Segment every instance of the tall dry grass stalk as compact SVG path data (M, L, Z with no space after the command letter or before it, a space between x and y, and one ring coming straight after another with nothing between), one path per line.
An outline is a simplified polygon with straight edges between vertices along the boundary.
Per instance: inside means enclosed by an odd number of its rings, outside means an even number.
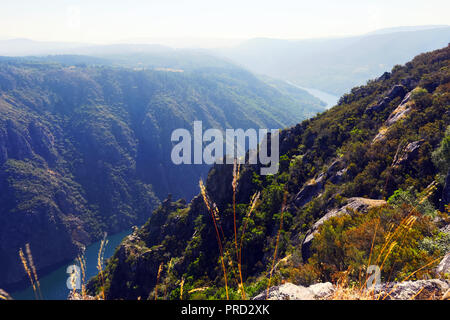
M438 258L426 264L420 268L413 272L409 275L400 281L401 282L399 283L404 282L411 278L413 275L422 270L440 261L440 258ZM397 283L396 285L394 285L390 292L389 292L384 296L383 296L382 300L384 300L388 297L389 297L391 293L395 290L398 285ZM418 295L419 293L415 294Z
M0 300L12 300L12 297L5 291L1 289L0 290Z
M183 300L183 292L185 279L183 277L180 283L180 300Z
M240 174L240 166L235 158L233 169L233 178L232 182L233 198L233 220L234 242L236 257L236 263L238 271L238 278L236 278L236 273L232 272L232 275L236 280L242 299L246 299L245 287L244 285L242 271L242 255L243 241L245 236L245 232L247 228L248 222L257 205L260 195L259 191L254 194L251 200L250 207L246 215L239 243L238 242L236 207L236 197ZM217 239L219 246L221 262L224 275L227 300L229 299L228 286L228 274L225 265L225 255L223 249L223 244L225 241L224 233L220 223L219 211L215 203L210 200L202 180L200 180L199 185L204 202L213 219ZM233 259L226 254L229 266L233 272L234 269Z
M81 297L83 300L87 298L86 283L86 263L85 259L84 254L80 255L75 259L77 260L80 267L81 275Z
M25 258L25 254L23 252L22 248L20 248L19 253L20 258L25 271L29 279L33 289L35 296L36 300L43 299L39 281L34 263L32 256L30 247L28 243L25 246L25 250L27 255Z
M418 218L414 213L417 213L417 207L429 198L433 194L437 187L437 183L434 181L422 192L423 194L416 206L413 207L396 227L393 223L390 227L380 251L375 261L377 265L381 262L379 272L383 269L384 265L396 246L402 246L408 233L410 232ZM368 278L367 273L364 283L361 283L358 291L361 296L367 298L371 293L373 298L373 287L370 291L366 289ZM375 240L378 228L380 223L380 219L378 219L373 236L369 257L369 261L368 265L371 265L372 258ZM428 263L401 280L400 282L406 281L418 272L431 265L439 261L439 258ZM397 286L396 284L389 293L382 297L378 297L378 299L382 298L384 300L390 295ZM390 280L396 261L394 261L388 281Z
M173 266L173 258L171 258L168 264L166 280L165 281L164 296L164 300L167 300L167 292L169 281L169 275L171 270Z
M154 300L157 300L158 292L158 286L162 270L163 270L163 264L162 262L159 266L157 274L157 278L155 287L154 292L155 290L154 295Z
M202 196L205 204L207 208L211 215L215 229L216 233L217 243L218 241L221 263L224 276L226 294L227 300L229 300L228 285L227 272L225 266L224 259L224 255L221 236L219 232L218 226L217 226L220 221L219 212L217 206L209 200L209 198L202 180L200 178L199 184ZM222 234L223 236L223 229Z
M42 298L43 300L43 295L42 295L40 283L37 273L35 265L33 259L29 243L28 242L25 246L26 254L27 254L27 258L29 262L29 265L33 274L38 292L41 300Z
M277 256L277 252L278 248L280 235L283 228L283 220L287 199L287 191L284 192L283 200L280 217L280 225L277 234L273 259L269 275L269 278L266 293L266 300L268 297L270 288L271 280Z
M195 288L188 291L189 294L197 292L201 292L206 290L210 288L211 287L206 286L206 287Z
M103 267L104 255L106 246L108 243L107 237L107 233L105 231L103 239L101 241L97 259L97 270L99 271L99 275L101 282L102 285L101 290L101 295L103 300L105 300L105 283L103 273Z
M418 217L413 215L417 211L417 207L429 198L433 193L436 190L437 184L434 180L428 187L424 190L423 195L417 205L412 209L409 212L401 221L398 225L393 232L388 232L385 242L376 260L376 264L380 262L386 250L387 252L380 267L381 270L385 261L392 251L394 246L397 245L398 241L409 232L412 228Z

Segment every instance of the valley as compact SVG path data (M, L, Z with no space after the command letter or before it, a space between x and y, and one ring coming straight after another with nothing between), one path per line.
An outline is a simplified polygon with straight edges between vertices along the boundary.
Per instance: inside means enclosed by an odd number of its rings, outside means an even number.
M26 278L17 253L26 243L30 244L38 270L48 270L76 257L80 247L96 241L103 232L116 233L135 225L143 224L162 200L169 194L189 200L198 192L197 180L207 174L209 166L205 164L178 166L171 162L171 132L179 128L191 128L194 120L202 120L205 128L216 128L222 130L229 128L284 128L323 110L321 102L304 91L298 89L295 99L264 83L250 73L233 65L195 67L182 73L151 70L134 70L132 66L99 65L88 57L61 56L57 58L0 58L0 194L0 272L0 286L5 287L24 282Z

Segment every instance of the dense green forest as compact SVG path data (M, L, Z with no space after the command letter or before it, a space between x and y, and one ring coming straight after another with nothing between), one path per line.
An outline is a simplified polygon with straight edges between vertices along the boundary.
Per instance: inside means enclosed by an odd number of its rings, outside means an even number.
M228 63L213 67L207 60L202 68L198 56L195 64L188 61L189 70L136 68L134 62L124 63L124 57L116 63L106 63L100 58L77 56L54 56L42 58L0 58L0 286L21 281L25 277L17 252L28 242L32 248L38 270L44 272L57 264L74 258L82 246L90 243L105 232L114 233L145 222L153 210L168 193L190 200L198 191L197 180L208 172L207 165L182 167L171 164L170 155L172 145L170 137L173 130L179 128L192 129L192 120L202 120L204 128L284 128L323 110L321 102L300 89L293 98L264 83L250 73Z
M270 280L273 285L286 281L305 285L322 281L337 281L344 273L350 282L356 282L369 264L379 264L383 281L427 278L432 271L434 261L450 250L450 235L444 229L448 222L450 148L450 45L443 49L419 55L404 65L398 65L378 78L352 90L340 98L339 105L280 133L280 169L277 175L260 176L258 166L245 165L238 171L233 165L217 165L209 171L205 190L189 203L168 197L153 214L147 223L125 239L108 262L105 271L88 283L91 294L103 292L108 299L220 299L250 297L265 290Z

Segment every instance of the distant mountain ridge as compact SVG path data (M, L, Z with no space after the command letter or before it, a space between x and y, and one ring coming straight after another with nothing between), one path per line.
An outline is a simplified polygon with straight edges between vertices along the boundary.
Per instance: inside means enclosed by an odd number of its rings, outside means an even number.
M361 85L397 64L405 63L419 53L436 49L446 46L450 40L450 26L423 27L395 28L376 31L368 34L349 37L297 40L265 39L253 39L231 48L215 50L216 54L224 56L256 73L290 81L298 85L321 90L336 95L341 95L347 92L354 86Z
M369 34L384 34L398 32L405 32L414 31L427 30L431 29L446 28L450 26L448 25L426 25L422 26L418 25L420 26L403 26L386 28L380 29L370 32L366 33Z

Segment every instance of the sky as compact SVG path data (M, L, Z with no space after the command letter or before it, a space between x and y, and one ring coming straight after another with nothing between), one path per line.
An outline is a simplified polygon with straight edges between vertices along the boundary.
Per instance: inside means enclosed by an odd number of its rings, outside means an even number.
M44 41L59 41L91 43L142 42L171 42L197 42L214 45L218 41L227 42L259 37L290 39L298 39L341 36L360 34L383 28L403 26L450 24L450 0L308 0L161 0L6 0L0 0L0 39L23 38Z

